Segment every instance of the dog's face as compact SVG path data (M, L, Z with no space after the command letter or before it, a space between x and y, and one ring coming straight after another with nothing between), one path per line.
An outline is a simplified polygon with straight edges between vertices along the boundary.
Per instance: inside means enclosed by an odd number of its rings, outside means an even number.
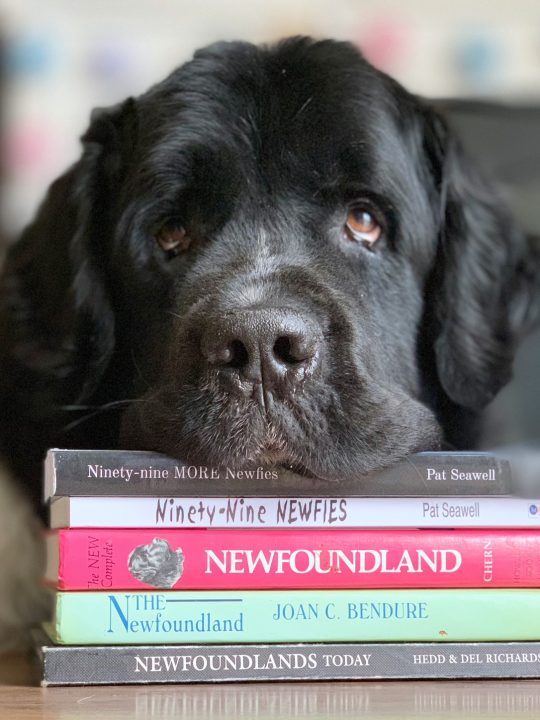
M438 441L438 426L432 413L422 402L422 384L417 361L418 332L422 321L424 286L436 254L436 209L425 183L425 164L400 126L400 112L389 84L350 51L293 45L279 52L264 53L250 47L228 48L206 54L137 103L139 123L137 158L128 171L115 219L114 244L120 257L114 274L130 285L125 321L139 340L132 349L138 370L135 395L143 399L128 410L123 421L124 441L196 461L227 465L281 463L321 477L357 474Z
M167 541L160 538L154 538L152 543L138 546L129 554L127 565L131 575L142 582L160 588L171 588L176 584L183 574L184 555L180 547L173 551Z
M96 117L85 137L86 151L78 165L58 182L9 266L8 301L19 316L4 323L5 338L26 322L26 346L4 356L26 408L44 403L61 428L66 406L82 400L121 409L102 437L103 444L152 449L193 461L223 465L284 464L306 474L329 478L361 474L417 450L438 447L443 436L456 442L461 433L450 425L461 409L466 416L484 406L508 379L515 341L529 314L528 248L499 199L469 165L439 116L369 65L347 44L293 40L268 50L241 43L212 46L141 97ZM86 430L86 444L96 444L95 430ZM78 430L96 427L84 420Z

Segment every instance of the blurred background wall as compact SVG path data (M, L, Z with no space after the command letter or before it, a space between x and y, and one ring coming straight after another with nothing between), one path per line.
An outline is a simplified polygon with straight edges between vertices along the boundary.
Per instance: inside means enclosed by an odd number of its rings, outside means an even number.
M129 94L141 92L190 56L196 48L219 39L247 39L258 43L297 33L348 39L360 46L373 63L396 77L411 90L431 96L492 97L514 100L540 100L540 0L292 0L0 0L0 30L5 38L5 72L3 154L4 161L3 226L11 234L27 222L49 182L78 155L78 137L84 129L91 107L114 103Z
M113 104L130 94L138 94L191 56L196 48L220 39L244 39L262 43L297 33L345 39L357 44L375 65L391 74L411 90L431 97L491 101L512 106L511 113L489 105L477 110L467 102L454 110L454 118L469 148L502 182L525 228L540 235L540 0L231 0L0 0L0 35L3 39L3 87L0 93L1 163L0 224L4 238L13 238L30 219L51 180L79 155L79 137L86 127L91 107ZM487 443L540 440L540 332L523 347L516 364L518 380L506 389L491 408Z

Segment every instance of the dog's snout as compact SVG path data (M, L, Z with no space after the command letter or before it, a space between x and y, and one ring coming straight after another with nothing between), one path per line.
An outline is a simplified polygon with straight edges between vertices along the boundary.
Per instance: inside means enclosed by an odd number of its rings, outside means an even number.
M209 320L203 332L200 351L210 367L227 377L233 375L241 381L263 386L265 390L273 389L280 384L291 388L313 373L319 362L322 337L322 332L314 320L287 308L273 309L254 309L242 310Z

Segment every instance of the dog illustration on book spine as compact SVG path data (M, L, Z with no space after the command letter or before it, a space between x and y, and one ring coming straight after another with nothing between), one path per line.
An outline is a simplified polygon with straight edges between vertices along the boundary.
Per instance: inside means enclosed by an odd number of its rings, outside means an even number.
M171 589L183 575L184 556L181 548L173 550L167 541L160 538L154 538L151 544L137 546L128 557L128 569L132 576L142 582L161 589Z

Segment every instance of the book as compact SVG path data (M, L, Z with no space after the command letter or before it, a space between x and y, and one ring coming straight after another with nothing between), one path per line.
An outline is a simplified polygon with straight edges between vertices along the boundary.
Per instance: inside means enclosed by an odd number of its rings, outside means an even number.
M367 643L211 645L53 646L44 634L38 634L35 643L42 686L117 684L287 681L334 680L529 678L540 678L540 642L472 643Z
M64 496L134 495L147 496L242 496L248 486L250 495L278 496L291 494L295 496L372 496L403 495L408 496L487 495L510 494L513 488L510 464L506 459L489 453L469 452L429 452L413 455L385 469L345 481L330 481L300 476L283 468L255 468L239 470L198 465L189 465L161 454L143 451L103 450L76 450L50 449L45 458L44 500Z
M46 537L47 554L45 580L62 590L127 590L169 589L183 590L210 589L316 589L468 587L540 587L540 530L407 530L307 529L160 529L90 529L67 529L49 533Z
M96 645L193 643L197 644L226 643L333 642L432 642L540 640L540 590L520 589L445 589L399 590L331 590L181 591L125 593L75 592L54 592L54 618L43 627L56 644Z
M50 524L51 528L74 527L129 527L133 528L218 527L474 527L540 528L540 500L512 497L401 497L371 498L338 496L305 498L289 497L195 497L59 497L50 504Z

